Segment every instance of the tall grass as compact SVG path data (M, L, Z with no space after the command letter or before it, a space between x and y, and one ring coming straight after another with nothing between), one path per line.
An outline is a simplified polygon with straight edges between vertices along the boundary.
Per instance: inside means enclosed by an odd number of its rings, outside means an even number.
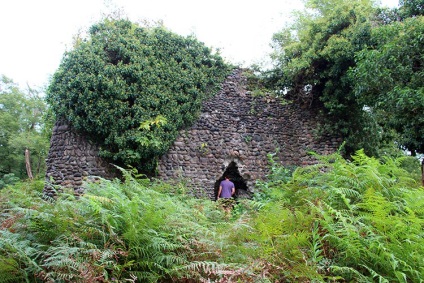
M86 194L78 198L65 191L54 200L42 199L42 182L16 184L0 190L0 282L330 282L421 282L424 277L424 192L410 173L402 169L402 159L387 159L383 161L368 157L360 151L349 162L339 155L319 156L320 164L294 170L280 167L272 160L269 181L258 183L254 199L239 201L229 218L216 203L206 199L196 199L187 194L183 184L174 185L148 180L123 170L124 179L87 184Z

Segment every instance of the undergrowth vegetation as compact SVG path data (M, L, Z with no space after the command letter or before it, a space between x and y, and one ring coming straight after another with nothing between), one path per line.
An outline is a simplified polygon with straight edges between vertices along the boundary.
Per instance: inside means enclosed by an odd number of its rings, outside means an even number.
M315 165L291 170L281 167L271 160L271 174L268 182L257 183L255 196L249 200L239 200L229 217L215 202L191 197L183 185L172 185L149 180L126 171L124 180L103 181L86 185L86 194L77 198L71 193L61 193L56 200L42 198L43 182L22 183L0 190L0 282L421 282L424 277L424 192L417 182L414 173L403 169L405 158L378 160L367 156L359 150L349 162L338 154L316 157L321 161Z

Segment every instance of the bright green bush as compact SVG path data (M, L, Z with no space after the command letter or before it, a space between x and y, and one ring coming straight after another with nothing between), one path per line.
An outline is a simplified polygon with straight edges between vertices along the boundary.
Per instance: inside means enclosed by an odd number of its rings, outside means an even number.
M107 19L90 27L88 39L78 41L73 49L65 54L59 68L54 75L48 90L47 100L58 117L68 120L75 129L85 134L101 146L101 155L112 160L113 163L123 166L128 165L151 172L155 166L155 159L164 154L176 137L178 130L191 124L196 118L200 110L202 100L209 95L213 95L229 70L220 55L212 53L210 49L193 37L182 37L167 30L163 27L143 28L126 20L113 20Z

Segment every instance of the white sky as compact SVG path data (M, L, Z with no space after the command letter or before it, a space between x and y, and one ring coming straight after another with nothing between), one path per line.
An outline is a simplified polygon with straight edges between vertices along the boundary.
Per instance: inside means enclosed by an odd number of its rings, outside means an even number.
M100 19L101 15L120 7L131 20L136 21L144 19L151 20L162 20L167 28L181 35L193 34L208 46L214 48L220 48L222 56L232 63L248 65L267 59L267 54L271 51L269 46L272 34L280 30L289 18L291 11L302 7L302 0L263 0L259 1L237 0L216 0L212 1L198 0L47 0L0 0L0 72L18 83L24 89L28 83L31 87L42 87L47 85L49 77L55 72L59 65L64 51L70 48L72 37L80 30L84 30ZM398 0L382 0L383 5L393 7L397 6Z

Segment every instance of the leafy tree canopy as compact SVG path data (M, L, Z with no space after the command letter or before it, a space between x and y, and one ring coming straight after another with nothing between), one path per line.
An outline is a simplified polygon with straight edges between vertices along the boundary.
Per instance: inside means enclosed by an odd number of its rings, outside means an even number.
M400 15L404 18L419 16L423 16L424 14L424 1L422 0L399 0L400 7L399 12Z
M212 53L210 49L193 37L183 37L169 31L162 27L144 28L127 20L106 19L90 28L88 38L77 42L73 50L66 53L58 70L54 75L48 90L48 101L59 118L63 118L70 122L75 129L85 133L102 147L101 154L120 165L130 165L149 172L154 169L155 159L166 151L175 138L179 130L193 122L201 107L202 100L209 94L213 94L227 73L228 67L218 54Z
M366 148L367 152L372 151L376 144L369 145L370 137L378 133L372 118L357 101L353 93L347 72L355 64L354 59L355 52L362 50L369 41L370 33L372 26L370 20L373 10L372 1L362 0L349 1L335 0L311 0L306 2L307 10L297 14L295 22L290 26L275 34L273 40L275 52L273 56L276 66L274 71L273 78L279 88L288 90L287 97L309 106L322 108L326 117L327 130L343 136L347 140L346 149L351 152L356 148ZM378 136L370 140L379 141Z
M417 16L403 21L381 26L372 30L372 40L375 46L357 53L357 66L351 72L357 97L362 100L363 104L369 105L382 118L378 121L387 129L394 129L399 134L398 143L413 152L424 152L424 72L424 16Z
M372 1L362 0L351 1L331 0L308 0L306 4L307 10L298 14L294 24L274 35L275 59L276 65L271 81L281 89L288 90L287 97L323 110L325 125L322 129L345 137L347 154L363 147L368 154L378 154L378 149L389 139L396 137L398 144L411 150L422 151L423 122L420 116L423 109L423 28L422 20L423 0L402 0L398 9L383 9L374 7Z
M19 178L26 178L26 170L24 156L25 149L29 150L32 158L31 162L34 170L34 174L40 174L44 167L44 160L47 154L49 141L47 133L45 120L45 115L47 110L47 106L43 98L38 94L37 90L29 89L27 93L22 92L12 80L3 75L0 78L0 189L1 187L1 179L9 179L13 176Z

